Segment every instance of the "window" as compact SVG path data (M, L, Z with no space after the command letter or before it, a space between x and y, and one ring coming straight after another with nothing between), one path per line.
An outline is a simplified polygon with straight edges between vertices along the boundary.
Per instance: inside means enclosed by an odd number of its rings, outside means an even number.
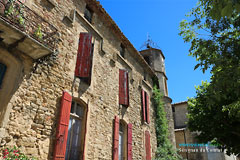
M89 7L90 6L86 6L84 14L84 17L91 23L92 22L93 12Z
M149 66L150 64L150 57L149 56L145 56L144 58L145 60L148 64Z
M119 120L118 116L115 116L114 125L114 129L113 154L113 160L132 160L132 125L131 123L127 124L123 120Z
M176 107L172 106L172 112L175 112L175 108Z
M91 81L92 66L93 56L94 46L92 43L92 35L88 33L80 33L79 44L78 48L76 64L75 69L75 76L79 78L85 82L86 83L90 85Z
M164 78L164 81L166 94L167 96L168 94L167 82L166 78Z
M142 100L142 114L143 122L147 122L149 125L150 121L150 116L149 101L149 97L146 91L142 90L141 96Z
M86 113L87 107L81 103L75 102L77 101L72 101L72 97L69 93L64 91L61 100L61 107L60 111L59 120L56 132L56 140L54 154L54 159L76 160L83 160L84 158L84 152L85 148L84 147L85 137Z
M147 75L145 71L144 73L144 79L146 82L147 79Z
M128 72L125 70L121 70L120 68L119 73L119 104L127 107L129 106L129 87L128 76Z
M125 48L122 43L120 46L120 54L124 59L125 57Z
M1 85L6 71L6 67L7 69L6 65L5 65L1 63L0 64L0 87L1 89Z
M125 155L124 152L125 151L124 148L126 148L125 144L127 144L123 141L127 139L125 137L126 135L125 134L124 125L120 120L119 133L119 160L124 160Z
M66 149L66 153L65 160L79 160L79 157L82 157L83 151L83 144L84 138L83 140L84 131L83 133L84 125L84 116L85 110L84 112L84 107L82 106L78 103L74 101L73 100L71 107L70 117L69 121L68 132L67 144Z

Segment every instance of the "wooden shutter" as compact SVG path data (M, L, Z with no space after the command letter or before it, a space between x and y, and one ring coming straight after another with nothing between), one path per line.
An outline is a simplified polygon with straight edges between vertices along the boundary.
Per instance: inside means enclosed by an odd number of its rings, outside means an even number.
M128 72L124 70L121 70L120 68L119 73L119 104L121 104L127 106L129 105L129 91L128 76Z
M0 86L1 88L2 81L4 77L6 70L7 66L6 68L6 64L5 66L4 64L0 63Z
M114 132L113 147L113 160L118 160L119 153L118 153L119 151L119 147L118 149L119 145L119 119L116 115L115 117L114 124Z
M151 160L151 146L150 139L150 135L149 131L145 131L145 142L146 156L146 160Z
M147 115L146 120L147 118L147 123L150 123L150 114L149 101L149 97L147 93L145 91L146 99L146 109Z
M128 159L126 160L132 160L132 125L130 122L128 125L128 130L127 131L128 135L127 139L128 137L127 142L127 155Z
M92 49L92 38L91 34L87 33L80 33L79 43L77 56L77 60L75 68L75 76L81 78L86 78L91 76L92 57L93 54Z
M63 160L65 159L66 145L67 143L68 129L70 114L72 98L70 94L66 92L63 92L63 95L61 101L61 105L60 116L58 125L56 135L56 140L54 156L54 160Z
M146 120L146 109L145 111L146 106L144 105L146 105L145 98L145 92L143 89L141 93L142 105L142 115L144 123Z

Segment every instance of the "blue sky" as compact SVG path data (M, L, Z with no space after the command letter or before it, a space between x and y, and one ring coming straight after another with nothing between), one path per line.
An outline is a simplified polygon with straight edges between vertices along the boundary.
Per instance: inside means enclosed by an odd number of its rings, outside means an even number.
M166 73L168 78L168 86L169 96L173 99L173 103L187 100L187 97L191 97L195 96L195 90L194 86L201 84L202 80L209 80L210 76L209 72L204 74L199 70L192 70L197 63L193 57L188 56L188 51L190 47L190 44L184 43L182 37L178 36L179 30L179 24L182 19L186 19L185 16L196 4L198 0L100 0L100 2L122 31L135 47L138 51L147 39L147 32L151 38L160 48L165 56Z

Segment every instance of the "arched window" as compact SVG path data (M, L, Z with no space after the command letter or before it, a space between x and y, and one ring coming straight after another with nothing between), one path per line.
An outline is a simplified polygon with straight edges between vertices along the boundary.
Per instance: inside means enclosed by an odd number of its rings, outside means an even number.
M65 160L82 160L83 154L84 143L85 129L85 123L86 107L85 107L81 104L80 103L73 100L72 102L70 115L68 131L68 135L67 142L66 151Z
M0 64L0 87L1 89L1 85L6 71L6 67L7 69L6 65L5 65L1 63Z

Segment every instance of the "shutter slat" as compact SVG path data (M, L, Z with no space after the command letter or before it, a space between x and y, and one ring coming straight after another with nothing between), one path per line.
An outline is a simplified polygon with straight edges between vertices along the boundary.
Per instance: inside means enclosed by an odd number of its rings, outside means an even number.
M146 116L147 120L148 125L150 122L150 114L149 101L149 97L147 93L145 91L146 97L146 106L147 118Z
M68 131L68 127L70 115L71 105L72 98L70 94L66 92L63 92L62 98L61 101L61 107L59 121L56 134L56 141L54 155L54 160L64 160L65 156L67 141Z
M128 125L128 131L127 129L128 133L128 140L127 143L128 141L127 148L127 154L128 160L132 160L132 125L130 122Z
M113 144L114 142L113 147L113 160L118 160L119 152L118 154L119 150L118 152L119 148L118 149L119 145L119 119L116 115L115 117L114 124L114 137Z
M150 135L149 131L145 131L145 142L146 156L146 160L151 160L151 148Z
M146 122L146 112L145 107L146 109L145 104L145 92L143 89L141 93L142 103L142 113L143 121Z
M75 70L75 76L81 78L87 78L91 76L90 74L92 63L92 38L91 34L87 33L80 33L79 43L77 56L77 60Z

